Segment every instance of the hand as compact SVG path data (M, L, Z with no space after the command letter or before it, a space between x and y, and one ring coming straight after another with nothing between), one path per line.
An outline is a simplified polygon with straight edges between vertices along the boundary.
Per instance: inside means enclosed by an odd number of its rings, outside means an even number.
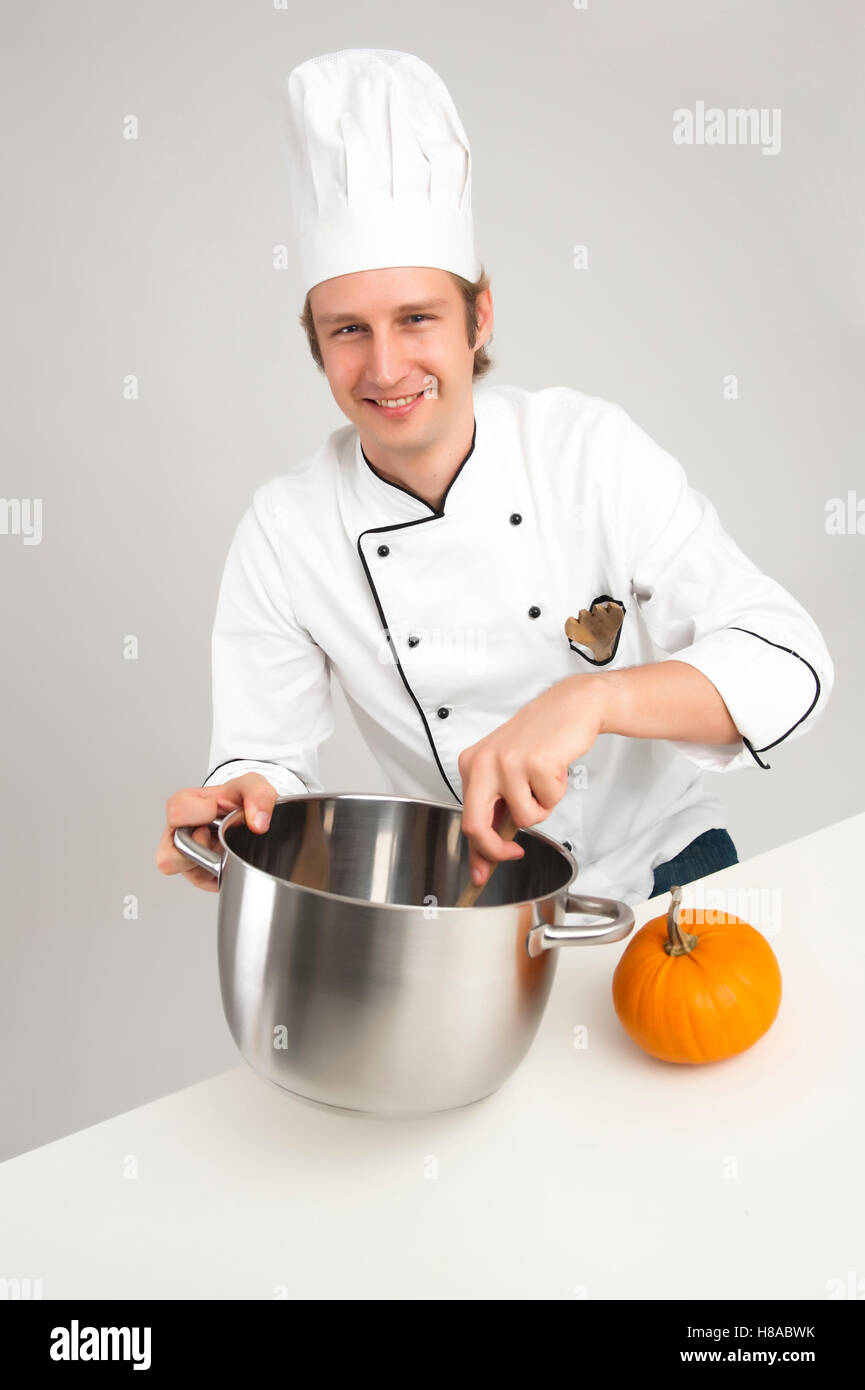
M166 803L166 823L157 848L156 867L165 875L182 874L192 885L205 891L216 892L220 886L208 870L195 864L175 846L173 836L175 828L196 826L192 838L203 846L215 848L218 843L208 824L218 816L242 806L246 823L255 833L263 833L268 827L277 795L276 790L262 774L250 772L222 784L203 788L186 788L173 794ZM258 816L263 814L264 820L260 824Z
M494 861L524 857L521 846L501 840L495 828L504 813L503 801L518 828L530 827L545 819L567 791L568 765L589 750L601 729L601 686L592 673L580 673L562 680L520 709L512 718L460 754L457 762L463 785L462 831L470 840L470 868L474 883L485 883Z

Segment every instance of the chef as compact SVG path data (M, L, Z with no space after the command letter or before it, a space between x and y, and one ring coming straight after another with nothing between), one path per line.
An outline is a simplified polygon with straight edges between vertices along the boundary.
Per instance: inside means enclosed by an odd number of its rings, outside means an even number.
M493 320L490 291L473 243L470 149L456 109L438 74L412 53L364 49L325 54L296 66L287 81L289 175L305 323L314 355L348 423L254 492L229 547L213 629L213 729L206 788L258 771L277 796L326 791L319 774L318 751L333 729L330 681L334 673L393 794L461 805L475 882L484 882L494 862L525 853L496 833L506 809L519 827L536 826L574 853L581 891L632 903L737 861L722 805L702 774L771 767L766 758L813 727L831 693L834 669L820 632L804 608L738 548L707 498L689 486L682 466L617 404L562 385L534 391L483 381Z

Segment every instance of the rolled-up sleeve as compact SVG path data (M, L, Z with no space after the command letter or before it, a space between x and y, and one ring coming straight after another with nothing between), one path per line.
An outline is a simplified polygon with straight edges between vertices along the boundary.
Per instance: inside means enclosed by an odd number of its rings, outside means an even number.
M655 645L674 659L700 669L717 688L741 737L737 743L714 745L674 740L672 745L698 766L715 772L750 766L770 767L761 755L808 732L824 710L834 683L834 666L819 629L805 609L776 581L762 573L726 532L711 501L689 485L683 467L620 408L616 474L616 508L632 592Z
M280 551L281 542L269 496L269 484L261 485L237 527L229 549L220 586L212 635L212 692L213 722L208 764L211 770L201 785L216 785L250 771L260 772L282 796L323 790L319 777L318 748L334 731L330 671L326 655L297 620L288 591Z

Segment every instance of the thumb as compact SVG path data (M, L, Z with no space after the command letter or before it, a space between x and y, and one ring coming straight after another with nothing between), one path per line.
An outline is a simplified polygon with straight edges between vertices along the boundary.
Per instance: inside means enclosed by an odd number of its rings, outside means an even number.
M267 829L270 823L273 807L277 799L277 790L259 773L247 773L225 785L223 789L226 793L231 792L231 799L234 805L242 808L246 825L255 832L261 833Z
M247 810L248 823L254 831L261 832L266 831L269 826L271 817L271 808L259 804L258 806L250 806Z
M248 825L254 832L263 833L269 828L273 809L277 796L276 790L270 784L263 787L258 785L246 793L244 797L244 816Z

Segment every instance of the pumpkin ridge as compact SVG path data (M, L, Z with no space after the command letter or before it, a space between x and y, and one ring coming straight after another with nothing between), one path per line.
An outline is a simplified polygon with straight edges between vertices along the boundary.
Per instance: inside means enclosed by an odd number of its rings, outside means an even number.
M660 958L656 958L656 970L651 981L652 989L649 998L649 1007L651 1011L651 1027L648 1033L651 1039L662 1038L664 1052L668 1049L670 1032L668 1014L664 1004L669 1002L671 982L673 975L673 960L661 949ZM658 1056L658 1043L654 1042L654 1054ZM668 1060L665 1056L662 1060Z
M742 1028L742 1019L739 1017L739 1041L732 1037L727 1024L735 1017L735 1009L742 1011L742 1002L731 988L729 982L725 981L717 981L710 993L713 1011L718 1022L718 1030L724 1041L727 1057L738 1054L742 1049L741 1043L742 1035L748 1031ZM719 1008L719 1002L716 993L716 989L723 989L730 992L730 1007Z
M658 959L646 954L640 960L639 989L635 1003L629 1006L629 1014L638 1016L643 1006L644 999L650 987L656 988L658 980L667 962L667 958Z
M688 993L686 971L680 969L676 971L677 977L676 981L681 1009L683 1027L682 1031L687 1030L689 1041L689 1049L692 1055L691 1060L701 1062L706 1060L703 1054L704 1049L695 1032L695 1022L691 1015L690 1002L691 997ZM693 952L686 959L693 962Z
M777 999L772 1019L764 1026L758 1012L754 1011L755 993L760 987L760 969L765 974L766 966L761 943L768 945L767 939L758 933L754 933L760 940L751 940L752 956L751 962L746 958L735 962L733 979L746 990L745 998L751 1002L750 1016L753 1024L763 1030L758 1035L762 1037L778 1016L782 995L782 987L780 970L773 952L772 957L775 961L774 983ZM743 970L747 970L749 962L751 966L750 972L742 974Z
M736 1055L741 1049L741 1036L749 1030L739 1027L740 1037L738 1042L732 1037L728 1025L731 1020L730 1009L741 1008L742 1003L727 979L720 980L713 978L719 967L719 961L695 960L705 980L706 996L711 1004L711 1012L716 1024L716 1031L723 1041L727 1056ZM690 959L695 959L701 941L711 950L711 945L719 943L725 947L729 946L729 938L723 928L739 924L739 920L730 918L728 914L724 914L724 923L704 924L704 930ZM729 992L729 1007L723 1004L717 993L719 989ZM728 957L724 957L720 964L726 970ZM749 992L753 987L750 982L743 980Z
M755 1042L767 1029L761 1023L753 992L753 986L746 986L746 994L744 998L737 997L737 1004L741 1017L742 1033L748 1037L752 1037Z

